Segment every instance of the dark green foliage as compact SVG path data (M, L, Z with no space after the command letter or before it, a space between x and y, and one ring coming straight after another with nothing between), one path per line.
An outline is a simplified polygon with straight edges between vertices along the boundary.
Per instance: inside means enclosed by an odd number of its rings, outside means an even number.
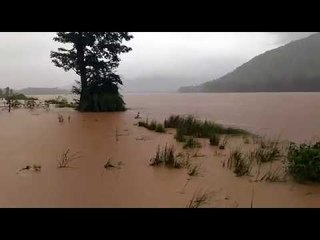
M173 115L171 116L165 120L164 125L166 128L177 128L177 132L179 129L183 129L184 135L185 135L202 138L209 138L214 134L232 134L236 135L241 134L248 134L248 132L244 130L230 127L227 128L219 124L213 122L197 120L192 115L186 116Z
M143 127L148 128L148 126L147 122L143 121L139 121L138 124L139 127Z
M156 130L155 128L156 132L162 133L165 133L165 129L161 123L158 123L156 126Z
M79 111L95 112L116 111L125 111L125 104L122 97L119 93L118 89L122 82L119 75L114 72L119 65L120 60L119 55L130 51L130 48L122 44L124 40L128 41L133 37L126 32L58 32L54 40L58 42L70 45L70 48L58 48L58 52L51 52L51 57L54 64L58 67L62 68L66 71L73 70L80 76L80 81L77 81L78 86L73 87L73 92L80 95L80 100L77 102Z
M148 129L153 131L156 130L157 125L156 121L152 120L154 121L150 121L152 122L148 125Z
M177 128L176 135L175 134L175 139L179 142L184 142L188 139L185 137L185 135L186 132L184 128Z
M156 166L163 165L167 167L174 168L180 168L184 167L187 163L185 159L181 158L181 156L179 155L175 155L174 145L169 147L167 145L162 149L161 150L159 145L155 156L156 157L154 157L150 159L150 165L152 166Z
M210 143L210 145L214 146L218 146L220 141L220 138L218 134L212 134L209 139Z
M320 182L320 142L313 144L308 144L310 145L304 144L298 145L292 142L289 147L288 158L288 168L289 172L296 180L301 181L311 181Z
M201 146L200 142L192 137L188 137L183 146L184 149L189 148L200 148Z

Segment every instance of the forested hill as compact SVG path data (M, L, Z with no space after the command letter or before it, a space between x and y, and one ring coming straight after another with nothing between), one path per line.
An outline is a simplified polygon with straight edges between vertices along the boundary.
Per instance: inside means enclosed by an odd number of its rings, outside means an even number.
M320 32L306 38L295 41L257 56L219 79L207 82L198 86L180 87L179 92L301 92L320 91Z

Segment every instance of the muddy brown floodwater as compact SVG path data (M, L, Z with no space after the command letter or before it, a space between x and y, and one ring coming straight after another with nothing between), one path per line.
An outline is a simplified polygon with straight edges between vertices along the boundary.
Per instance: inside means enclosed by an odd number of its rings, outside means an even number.
M133 125L138 121L133 118L139 111L143 118L162 120L172 114L194 114L201 118L205 118L254 130L261 134L280 135L291 140L302 141L320 135L320 93L301 93L266 94L126 94L125 99L131 109L122 113L80 113L67 109L36 110L15 109L10 113L0 110L0 207L186 207L197 190L209 190L211 199L202 207L250 207L252 192L254 188L254 207L320 207L320 185L303 185L290 181L278 183L269 183L265 182L253 183L246 177L237 177L228 169L222 167L222 163L228 155L230 148L235 147L248 148L250 144L244 145L241 138L232 138L227 150L219 150L215 147L210 146L207 139L200 139L202 146L198 153L205 156L191 159L192 163L201 165L200 176L192 177L190 181L186 169L171 169L149 166L149 159L155 154L158 145L174 144L178 152L184 151L181 144L176 142L173 136L174 129L165 134L152 132ZM62 153L68 149L73 153L78 153L79 158L70 163L71 168L58 168L58 161ZM18 170L33 164L41 165L41 171L25 170L18 172ZM104 169L104 166L109 158L116 167L120 161L119 168ZM59 124L58 113L63 115L65 121Z

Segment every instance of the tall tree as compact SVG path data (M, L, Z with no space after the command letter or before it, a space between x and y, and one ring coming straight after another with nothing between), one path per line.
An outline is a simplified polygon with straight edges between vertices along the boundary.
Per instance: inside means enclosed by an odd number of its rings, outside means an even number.
M64 69L65 71L74 70L76 74L80 76L80 81L77 81L78 85L73 87L73 92L80 95L78 110L83 111L120 111L125 109L125 104L119 92L119 87L122 83L120 76L115 71L119 64L120 60L119 55L133 50L121 43L124 41L128 41L134 37L126 32L58 32L54 40L58 42L70 45L70 48L58 48L58 51L51 51L51 57L53 62L56 66Z

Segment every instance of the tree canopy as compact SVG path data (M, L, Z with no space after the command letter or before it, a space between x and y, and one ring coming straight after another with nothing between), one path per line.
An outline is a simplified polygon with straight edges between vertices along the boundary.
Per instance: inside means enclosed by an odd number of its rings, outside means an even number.
M68 48L60 48L56 51L51 52L52 62L58 67L62 68L66 71L74 70L76 74L80 76L80 81L76 81L78 85L73 87L73 92L80 95L78 110L82 111L120 111L125 109L125 105L123 101L122 97L119 93L119 87L122 83L120 76L115 71L119 65L120 59L119 54L126 53L133 49L123 44L123 41L128 41L134 37L126 32L58 32L54 40L70 47Z

